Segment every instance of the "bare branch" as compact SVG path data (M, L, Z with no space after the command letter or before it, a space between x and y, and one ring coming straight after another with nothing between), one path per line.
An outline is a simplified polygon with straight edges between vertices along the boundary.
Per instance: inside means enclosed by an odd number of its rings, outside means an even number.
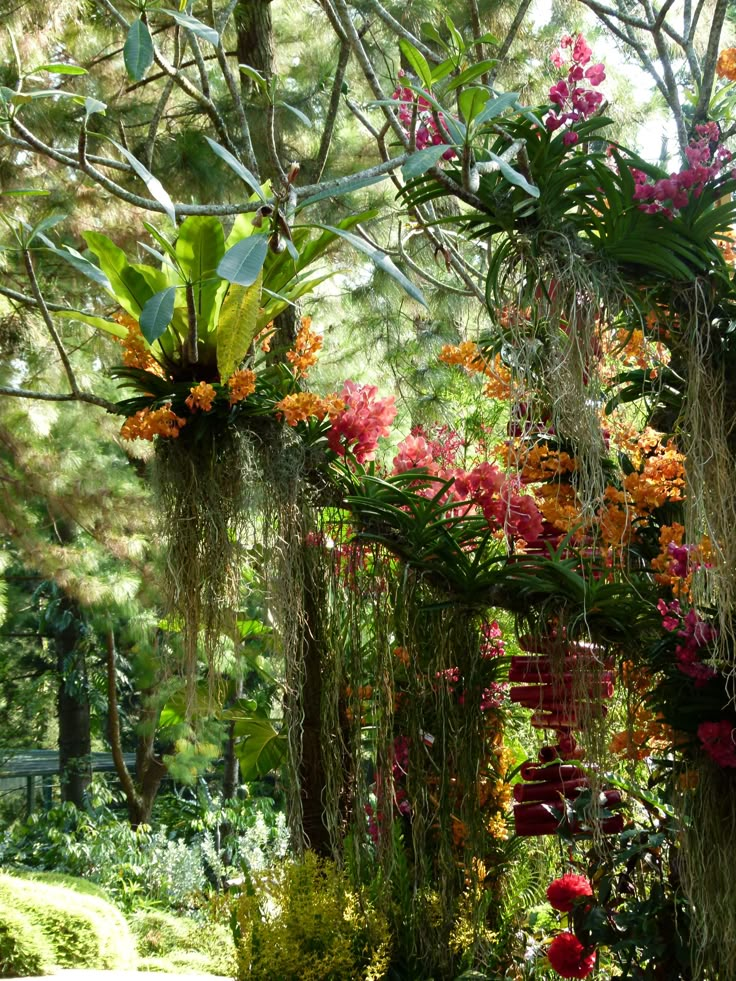
M24 248L23 253L24 264L30 282L31 290L42 317L61 359L72 394L77 395L79 391L75 375L70 361L60 336L57 331L50 313L39 287L30 251Z
M522 0L497 55L498 64L490 74L489 84L493 84L497 77L499 68L509 51L520 29L527 12L533 0Z
M0 386L0 396L7 396L33 400L57 402L82 402L98 406L111 413L118 413L118 408L114 403L89 393L78 391L74 393L61 394L37 392L24 389Z
M340 45L339 55L328 108L322 133L319 149L314 167L314 179L319 181L324 171L331 144L339 109L343 85L351 49L348 40L343 40Z
M716 5L713 11L707 48L704 60L698 100L693 117L693 126L703 122L707 119L709 105L712 93L718 56L721 35L729 4L728 0L717 0Z
M378 0L366 0L369 6L391 29L397 37L402 38L407 41L420 51L428 61L438 65L444 59L413 34L391 15Z

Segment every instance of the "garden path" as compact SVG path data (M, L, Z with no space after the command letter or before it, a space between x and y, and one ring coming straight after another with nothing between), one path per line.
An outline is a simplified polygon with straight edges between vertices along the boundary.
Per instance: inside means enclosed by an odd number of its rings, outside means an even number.
M79 970L67 969L43 977L18 979L18 981L46 981L50 978L59 979L59 981L223 981L223 978L214 975L204 974L171 974L155 972L121 971L89 970Z

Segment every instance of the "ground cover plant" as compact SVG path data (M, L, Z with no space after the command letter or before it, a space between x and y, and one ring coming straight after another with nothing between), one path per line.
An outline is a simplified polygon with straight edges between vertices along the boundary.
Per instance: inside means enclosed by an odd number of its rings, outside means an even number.
M0 836L0 949L15 971L118 963L246 977L337 979L576 978L729 981L736 973L736 820L734 389L733 77L727 0L697 7L564 4L541 26L527 2L512 10L475 2L419 12L384 3L244 4L124 9L102 0L95 7L56 11L47 37L43 4L12 14L0 95L0 146L6 171L0 427L0 478L13 491L0 506L4 619L0 703L9 755L26 733L60 751L59 800L12 821ZM658 163L636 146L622 59L611 38L639 65L672 130ZM122 795L91 779L91 748L109 747Z

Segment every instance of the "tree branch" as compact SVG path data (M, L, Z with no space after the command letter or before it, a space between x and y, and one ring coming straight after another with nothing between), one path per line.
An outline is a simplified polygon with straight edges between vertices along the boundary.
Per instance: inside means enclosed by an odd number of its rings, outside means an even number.
M509 51L520 29L527 12L533 0L522 0L517 10L516 14L500 48L497 55L498 63L490 74L489 80L489 84L493 85L497 77L499 68Z
M0 396L18 397L23 399L56 402L82 402L98 406L113 414L118 414L118 408L116 404L92 394L79 391L65 394L45 393L4 386L0 386Z
M323 173L329 152L339 109L343 84L351 50L348 40L343 40L340 44L339 55L328 108L313 174L315 180L319 181Z
M703 122L707 119L709 105L713 88L721 34L729 4L729 0L717 0L715 8L713 12L707 48L703 64L698 101L693 116L693 126Z
M57 331L50 313L39 287L30 251L24 248L23 253L24 265L30 282L31 290L42 317L61 359L72 394L78 395L79 391L75 375L70 361L60 336Z
M378 0L366 0L368 5L391 29L397 37L402 38L407 41L420 51L430 63L439 64L443 59L441 57L407 29L386 10Z

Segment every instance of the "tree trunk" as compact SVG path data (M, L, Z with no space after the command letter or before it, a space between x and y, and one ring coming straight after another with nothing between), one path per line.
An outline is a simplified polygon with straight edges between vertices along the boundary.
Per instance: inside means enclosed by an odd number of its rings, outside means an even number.
M150 824L153 806L161 783L167 772L165 765L155 754L154 747L158 711L152 703L152 690L141 692L142 702L138 730L138 739L136 751L136 778L132 777L125 762L122 747L116 681L114 632L110 629L107 634L107 680L109 737L113 759L118 777L125 795L131 827L135 829L143 824Z
M234 12L234 20L236 28L236 47L238 62L253 68L269 82L273 76L275 55L271 4L272 0L240 0ZM270 137L269 102L249 77L241 71L240 80L243 102L247 105L255 105L260 111L248 113L251 136L262 178L275 178L277 174L267 148ZM280 131L276 127L273 135L274 151L280 161L284 161L284 149Z
M239 761L235 751L235 720L228 725L228 734L225 748L224 759L223 790L223 797L225 801L235 799L239 783ZM243 679L236 679L234 686L233 700L237 702L243 695Z
M80 627L80 612L76 602L64 597L60 602L59 609L64 626L54 632L54 641L59 681L57 705L59 732L58 740L61 793L62 801L72 803L79 808L84 808L86 801L86 792L91 780L91 766L90 707L85 655Z

